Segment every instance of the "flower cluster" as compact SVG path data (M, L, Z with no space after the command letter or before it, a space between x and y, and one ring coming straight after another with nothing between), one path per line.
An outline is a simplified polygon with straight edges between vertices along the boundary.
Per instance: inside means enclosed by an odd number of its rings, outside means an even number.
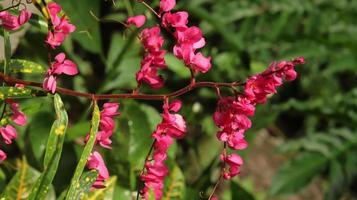
M232 97L224 97L220 99L213 117L215 123L220 129L217 134L217 138L221 141L225 143L231 148L235 150L241 150L247 148L248 144L244 138L244 134L251 126L251 122L249 118L254 115L256 105L260 103L265 103L268 95L276 93L276 88L282 85L284 79L288 81L293 81L296 77L295 65L304 63L304 58L298 58L292 61L284 61L272 63L265 72L249 77L245 85L243 94L234 98ZM243 162L240 156L234 153L229 155L223 153L221 156L221 160L229 166L228 170L224 169L223 178L229 179L239 174L239 168L243 163Z
M20 111L20 109L19 104L10 99L7 99L6 102L10 107L10 114L3 118L0 123L0 134L5 144L11 144L13 140L17 138L17 132L14 126L8 123L10 119L14 124L21 126L23 126L27 123L27 119L24 113ZM6 154L0 148L0 162L1 162L6 159Z
M58 4L54 2L50 2L47 6L50 16L53 28L53 30L49 31L47 36L46 43L48 44L54 49L62 44L67 36L71 33L75 31L76 27L74 25L70 24L65 14L60 17L59 18L58 14L61 13L62 9Z
M162 69L166 68L166 64L164 58L166 51L161 49L164 43L164 40L160 33L161 31L159 26L154 26L156 27L148 28L144 29L141 33L141 41L146 53L145 53L144 57L141 62L141 67L140 71L138 71L136 75L136 79L138 83L144 82L148 84L152 89L157 89L162 87L164 83L162 77L158 75L158 69Z
M69 23L67 16L63 14L60 18L58 15L62 12L62 8L58 4L54 2L50 2L47 6L50 15L52 26L48 33L47 37L45 42L53 49L54 49L62 44L67 36L71 33L75 31L75 26ZM55 93L57 85L57 76L63 74L74 76L78 73L77 65L73 62L71 60L67 59L64 53L59 53L55 58L55 62L51 63L51 68L47 70L46 76L43 83L43 88L48 91Z
M47 70L46 76L44 81L43 84L43 88L54 93L56 90L57 85L57 81L56 80L58 75L64 74L73 76L77 74L78 72L77 65L73 62L71 60L67 59L66 58L64 53L59 53L55 58L55 62L51 63L51 68Z
M31 18L32 13L29 11L25 9L23 9L22 11L21 9L19 16L15 16L11 14L7 11L4 11L0 12L0 16L1 26L8 30L17 30Z
M160 199L162 196L162 192L164 185L164 178L168 175L169 171L167 167L164 162L167 158L167 154L168 148L174 143L173 138L181 138L185 135L186 131L186 123L182 116L176 113L172 114L170 112L178 112L181 107L181 101L176 100L169 105L166 101L163 107L162 122L157 126L156 130L152 133L152 137L155 139L153 155L152 156L152 161L146 160L145 166L146 172L141 175L141 179L144 183L144 187L141 192L145 199L149 199L149 192L151 189L154 193L156 199Z
M211 67L211 57L206 57L200 52L195 51L205 46L205 40L202 33L201 29L195 26L187 27L188 21L188 13L184 11L181 11L174 13L169 12L175 7L175 0L170 1L161 1L161 11L165 12L162 17L162 23L163 27L168 28L174 28L174 35L176 39L177 43L173 49L174 55L178 58L183 60L186 66L188 66L195 72L200 72L205 73L209 71Z
M103 105L103 109L100 114L99 130L96 135L96 140L102 147L106 148L111 149L111 144L112 142L110 138L112 136L115 126L114 117L120 115L118 111L119 107L119 103L106 103ZM88 160L87 165L88 169L94 169L98 170L99 175L96 180L92 187L97 188L103 188L104 186L103 182L109 178L109 174L103 159L100 154L96 151L94 151ZM90 137L87 135L86 140Z

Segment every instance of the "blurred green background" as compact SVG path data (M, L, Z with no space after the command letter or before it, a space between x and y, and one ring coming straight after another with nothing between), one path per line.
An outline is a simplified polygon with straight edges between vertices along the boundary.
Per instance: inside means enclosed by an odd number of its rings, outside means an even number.
M224 82L243 80L248 76L263 71L272 61L304 56L307 64L297 67L298 79L281 87L278 94L270 98L267 104L258 106L257 114L253 119L253 128L247 132L250 148L240 153L246 158L240 177L222 184L216 193L222 199L257 200L266 199L313 200L357 199L357 181L357 0L178 0L177 10L187 10L190 15L190 25L196 25L203 29L207 44L203 50L204 54L212 56L213 66L209 73L200 75L197 79ZM148 19L147 27L159 22L142 4L128 0L107 1L99 0L57 0L78 29L57 52L64 51L78 64L80 74L73 78L63 77L59 84L65 87L87 92L104 93L130 92L136 85L135 74L138 70L143 51L136 37L138 31L130 32L115 22L97 22L90 12L103 19L125 21L128 16L145 13ZM211 121L217 99L212 89L198 89L180 98L184 103L182 114L186 118L189 129L187 136L175 144L169 154L170 175L166 180L165 199L207 199L219 173L219 154L222 148L215 135L217 129ZM150 135L160 120L161 102L121 100L121 112L113 139L113 147L111 151L104 150L106 163L113 178L109 187L96 193L99 199L130 199L135 196L137 177L143 165L144 159L152 141ZM0 146L9 153L9 158L0 168L0 191L16 172L15 161L25 155L30 166L40 171L48 133L55 118L50 98L44 97L20 102L30 120L30 124L21 130L20 138L10 147ZM83 138L89 130L89 101L85 99L62 96L70 118L70 123L59 171L53 183L57 197L68 185L83 145ZM47 33L35 27L27 27L25 35L20 39L13 57L31 60L46 66L47 52L43 41ZM189 82L189 71L171 53L166 58L169 70L164 70L165 88L155 92L144 86L142 92L151 93L165 93L179 89ZM44 75L18 74L23 79L41 82ZM168 38L164 45L171 50L173 43ZM149 1L150 5L157 9L158 1ZM231 95L229 89L222 94Z

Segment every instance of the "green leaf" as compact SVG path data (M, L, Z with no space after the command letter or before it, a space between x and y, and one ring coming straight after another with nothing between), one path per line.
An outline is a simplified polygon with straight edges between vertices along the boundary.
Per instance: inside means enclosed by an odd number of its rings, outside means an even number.
M151 125L149 120L150 116L146 115L146 113L139 107L138 103L133 101L129 101L131 102L127 102L121 115L128 120L129 130L130 141L129 142L129 153L128 157L130 162L133 169L137 168L138 169L143 166L145 157L151 145L152 141L151 134L154 129L151 129Z
M273 178L270 190L270 194L274 195L292 193L307 185L312 179L314 177L319 174L320 171L324 168L326 163L328 159L322 155L317 153L308 153L310 152L301 154L295 159L288 163L287 165L283 166Z
M341 196L345 187L346 187L344 177L343 169L341 165L337 160L333 160L330 165L329 180L329 185L327 191L326 189L325 199L327 200L331 200L340 199Z
M249 192L239 184L233 181L231 181L231 185L232 197L231 199L254 200L256 200L255 199L254 195Z
M112 176L112 177L105 181L104 186L105 184L105 188L101 189L96 189L92 191L86 196L82 199L85 200L99 200L97 199L104 200L113 200L114 190L117 178L116 176Z
M77 195L75 195L79 186L79 181L82 174L85 166L95 143L96 137L96 132L97 134L100 118L100 112L97 104L95 101L94 106L94 108L92 116L90 134L89 133L89 138L85 146L81 156L78 164L77 165L75 172L72 178L70 186L68 192L66 196L66 199L76 199L75 196Z
M100 0L78 0L74 1L62 0L58 0L57 3L62 6L63 9L69 17L71 23L76 25L76 31L72 34L74 39L80 43L82 47L91 52L96 53L101 53L101 40L99 23L92 15L91 17L90 10L97 16L99 16L100 4Z
M53 123L48 140L44 160L44 170L34 186L30 195L29 199L45 199L48 191L49 186L50 186L57 171L58 165L61 157L62 151L66 130L68 123L68 118L67 113L64 107L64 105L59 95L55 93L54 98L54 105L57 117L56 121Z
M188 78L192 75L190 75L190 70L185 66L183 62L176 58L173 54L167 53L165 56L165 60L168 67L168 68L181 78Z
M78 187L75 194L74 195L74 199L83 199L89 192L91 187L97 178L98 174L98 171L96 170L92 170L90 171L84 172L81 177L79 181L79 183L80 187Z
M176 165L174 165L174 167L170 170L170 174L166 181L165 182L165 186L166 190L164 191L163 200L177 200L184 199L185 195L185 181L184 176L180 168Z
M47 34L48 30L48 25L46 21L43 17L36 14L32 13L32 15L30 19L29 18L29 23L34 26L40 29L40 31Z
M4 29L3 30L4 47L4 62L3 71L4 75L7 75L9 69L9 65L11 57L11 50L10 33Z
M43 66L37 63L31 61L20 59L11 59L8 66L8 71L12 73L44 73L46 72L46 68ZM4 69L4 62L0 63L0 68L3 69Z
M24 158L23 161L18 161L19 169L17 172L8 184L5 189L1 197L7 200L13 200L28 199L28 195L29 195L32 187L35 183L37 179L40 175L40 173L28 165L26 160ZM55 193L52 186L49 186L49 193L47 194L46 199L50 200L55 199Z
M43 91L29 88L25 87L26 88L12 87L1 87L0 90L0 100L8 98L16 99L19 98L31 98L41 96L45 96L48 94L44 92Z

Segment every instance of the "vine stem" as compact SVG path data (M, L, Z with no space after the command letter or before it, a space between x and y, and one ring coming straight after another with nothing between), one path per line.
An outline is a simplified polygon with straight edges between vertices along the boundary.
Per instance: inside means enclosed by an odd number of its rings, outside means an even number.
M154 148L156 141L156 139L155 139L152 144L145 158L144 164L142 169L140 173L140 176L142 175L143 175L145 168L146 163L148 162L151 154ZM136 200L139 200L140 193L140 189L141 189L139 184L137 184L137 193ZM140 178L139 176L139 181L140 179Z
M153 100L165 100L165 98L171 98L181 96L187 93L196 88L209 87L213 88L222 87L234 87L243 86L246 82L233 82L229 83L209 82L195 82L194 84L190 84L174 92L166 94L134 94L130 93L116 94L96 94L80 92L78 91L60 87L56 87L56 93L64 94L66 95L86 98L91 99L95 98L96 100L115 99L130 99ZM44 91L49 92L42 88L42 83L27 81L10 76L4 74L4 73L0 72L0 80L1 80L10 85L18 84L22 84L26 86L30 86L38 88Z
M218 187L222 181L226 166L225 162L222 162L220 175L217 181L214 186L214 187L208 199L209 200L211 200L213 197ZM224 142L224 146L223 151L222 153L225 158L226 156L227 148L227 144L228 143Z

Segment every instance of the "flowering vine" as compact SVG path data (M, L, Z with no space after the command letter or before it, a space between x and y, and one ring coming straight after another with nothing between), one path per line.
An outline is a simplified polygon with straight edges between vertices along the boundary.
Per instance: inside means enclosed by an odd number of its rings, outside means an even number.
M172 12L176 5L176 0L161 0L158 13L143 1L137 1L142 3L159 18L160 22L152 27L142 28L139 38L144 50L144 54L141 62L140 69L136 74L137 87L132 93L124 94L91 94L68 89L57 86L57 76L64 74L72 76L78 74L77 64L66 58L65 52L57 54L52 62L51 51L61 45L69 35L75 31L76 27L70 23L68 18L63 12L61 7L55 2L48 3L46 7L49 15L48 24L48 32L45 41L49 48L49 68L46 73L43 83L38 83L19 79L0 72L0 79L9 85L22 84L18 87L25 87L29 86L39 88L52 94L57 93L86 98L94 101L108 99L138 99L163 101L162 120L151 135L154 140L139 178L145 185L137 191L145 199L149 199L151 190L155 199L162 199L165 178L170 172L165 163L169 147L174 143L174 139L183 138L187 132L186 122L183 116L177 113L182 108L182 102L174 99L187 93L196 88L203 87L215 88L219 97L213 119L219 130L217 134L218 140L224 143L224 148L221 154L222 168L221 175L209 199L213 198L216 187L221 179L230 179L238 175L244 160L237 153L227 153L227 146L233 150L243 150L249 145L245 139L245 133L252 125L250 118L254 115L256 106L267 101L268 96L277 92L277 88L283 84L284 80L293 81L297 76L294 66L305 63L304 58L300 57L290 61L273 62L264 72L249 77L245 82L222 83L212 82L195 82L196 73L206 73L212 68L211 57L203 55L199 50L205 46L206 42L201 29L196 26L189 26L189 14L185 11ZM163 30L168 31L175 41L172 52L178 59L182 60L191 73L191 83L176 91L166 94L143 94L138 91L143 83L147 84L153 89L158 89L164 87L164 81L157 71L167 68L164 56L167 52L163 47L165 40L161 33ZM20 126L26 125L26 116L19 110L19 104L7 98L1 118L0 131L1 137L6 144L11 144L17 136L16 130L10 122ZM100 114L99 129L95 136L95 143L104 148L111 149L112 142L111 138L115 129L115 117L119 116L119 103L104 103ZM98 176L92 186L94 188L105 188L104 182L109 178L109 173L103 158L98 151L91 148L85 160L88 169L98 170ZM30 19L31 13L25 9L20 11L19 17L12 15L7 11L0 12L1 26L8 30L16 30ZM135 27L140 28L145 25L146 18L143 14L129 17L123 25L127 28ZM232 88L235 96L221 97L219 93L221 87ZM6 154L0 148L0 162L6 159ZM242 86L242 92L236 90L238 86ZM6 105L10 105L10 109L6 109Z

